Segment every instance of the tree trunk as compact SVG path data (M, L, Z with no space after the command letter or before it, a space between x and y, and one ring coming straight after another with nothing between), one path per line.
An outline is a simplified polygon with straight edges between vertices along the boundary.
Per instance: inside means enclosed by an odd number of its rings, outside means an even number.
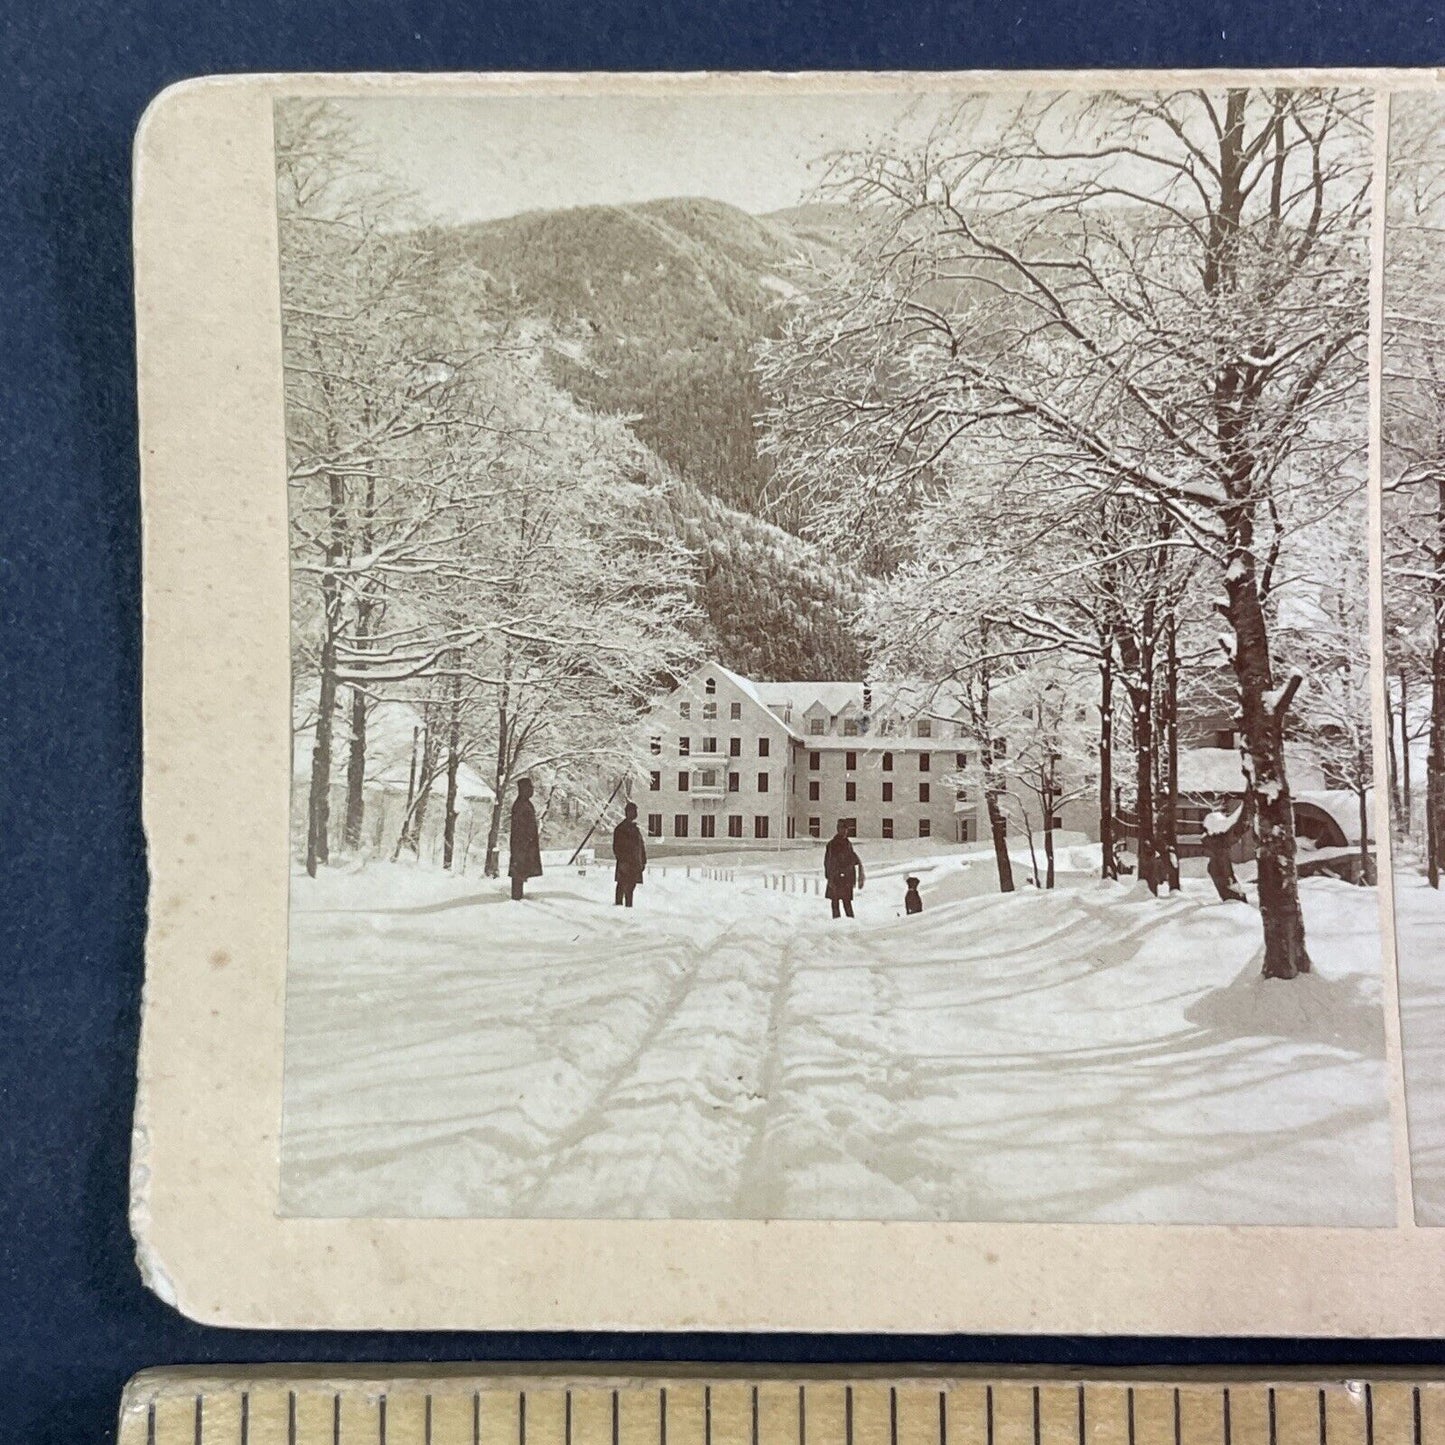
M1405 836L1410 836L1413 825L1412 772L1410 750L1408 674L1402 666L1399 676L1400 680L1399 735L1401 827Z
M1153 806L1154 772L1153 707L1149 692L1143 688L1131 685L1128 689L1130 695L1132 734L1136 766L1135 775L1136 807L1135 811L1137 874L1153 894L1158 892L1158 871L1156 867Z
M984 789L987 813L995 855L1000 892L1014 892L1015 886L1007 838L1007 820L1000 803L1001 793L996 776L990 766L985 769Z
M1285 980L1311 970L1298 887L1294 822L1284 756L1283 721L1299 681L1298 676L1277 693L1274 688L1268 637L1252 551L1244 547L1232 552L1226 580L1229 619L1235 638L1233 663L1240 695L1245 775L1252 792L1257 843L1257 889L1264 936L1263 976Z
M1358 882L1362 887L1376 882L1372 865L1369 844L1369 812L1367 804L1367 788L1362 784L1357 790L1358 818L1360 833L1359 858L1359 875Z
M498 732L496 762L493 779L494 800L489 824L484 868L485 876L493 878L498 877L500 872L499 844L503 807L510 774L509 758L510 753L509 701L507 690L503 686L498 703Z
M455 675L452 679L447 745L445 810L443 844L443 867L448 870L452 869L457 818L458 777L460 762L460 728L461 714L460 677Z
M335 640L329 634L321 650L318 700L308 801L308 837L306 867L309 876L316 877L318 865L329 863L330 782L331 778L333 727L337 689Z
M1430 709L1426 769L1426 822L1427 878L1432 889L1440 888L1442 851L1445 847L1445 473L1436 483L1436 517L1430 588L1433 633L1432 638Z
M1172 612L1166 631L1166 652L1163 687L1153 689L1159 722L1155 732L1155 747L1158 788L1154 812L1154 826L1157 882L1166 884L1172 893L1180 889L1177 825L1178 758L1178 695L1179 678L1176 625Z
M1112 647L1105 647L1101 653L1100 668L1099 736L1098 747L1099 771L1099 829L1101 848L1101 878L1117 879L1118 871L1114 855L1115 843L1113 794L1113 702Z
M347 767L347 790L344 829L344 845L350 852L359 850L362 842L365 803L364 794L367 739L368 705L364 690L359 686L352 686L350 700L349 737Z
M1045 859L1045 888L1051 890L1055 887L1056 870L1055 865L1053 799L1053 789L1049 788L1045 798L1045 813L1043 826Z

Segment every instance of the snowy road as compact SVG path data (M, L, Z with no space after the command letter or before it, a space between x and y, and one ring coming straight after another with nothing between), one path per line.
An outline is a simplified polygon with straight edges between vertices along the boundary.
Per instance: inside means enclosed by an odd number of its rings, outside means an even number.
M821 898L768 889L757 876L724 882L651 874L632 913L611 908L608 875L552 873L518 906L495 884L388 865L294 883L282 1199L288 1214L748 1217L1389 1224L1393 1217L1375 893L1326 880L1306 885L1316 976L1281 985L1258 981L1256 915L1194 891L1160 902L1079 878L1053 893L994 894L986 859L964 866L956 856L872 871L854 923L833 923ZM901 917L902 873L924 876L925 914Z

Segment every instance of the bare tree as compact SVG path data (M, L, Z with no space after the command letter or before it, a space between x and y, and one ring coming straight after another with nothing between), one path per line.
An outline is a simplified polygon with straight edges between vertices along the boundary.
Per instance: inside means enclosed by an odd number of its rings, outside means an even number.
M838 159L832 183L878 221L855 263L806 305L760 363L774 406L767 422L779 489L806 497L815 529L839 541L862 536L878 555L896 535L889 518L932 494L945 459L954 470L1001 458L1018 469L1043 450L1087 463L1047 469L1045 515L1063 515L1069 498L1129 497L1168 521L1174 544L1193 548L1218 597L1237 694L1243 771L1254 802L1265 975L1285 979L1310 968L1296 877L1294 828L1283 744L1285 719L1299 680L1276 677L1269 594L1290 528L1339 499L1332 454L1361 445L1367 429L1365 363L1371 100L1365 91L1242 89L1034 100L1004 118L986 104L964 108L923 147L892 145Z

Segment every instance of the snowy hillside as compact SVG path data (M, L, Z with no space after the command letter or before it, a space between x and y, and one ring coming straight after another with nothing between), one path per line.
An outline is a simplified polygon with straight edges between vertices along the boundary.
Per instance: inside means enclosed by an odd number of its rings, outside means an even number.
M282 1197L289 1214L753 1217L1388 1225L1393 1213L1375 891L1318 879L1303 887L1317 974L1283 985L1258 979L1258 915L1247 906L1216 903L1198 883L1163 903L1074 875L1055 893L995 894L987 857L884 860L870 875L854 924L832 922L813 885L813 853L778 854L727 882L653 870L632 913L610 907L610 875L551 872L515 906L496 883L389 866L294 881ZM924 915L902 917L903 873L923 876Z

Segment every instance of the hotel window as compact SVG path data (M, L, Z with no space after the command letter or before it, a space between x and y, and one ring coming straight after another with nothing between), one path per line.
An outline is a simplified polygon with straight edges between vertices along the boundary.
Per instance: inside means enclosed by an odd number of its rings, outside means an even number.
M963 770L967 768L968 764L967 754L964 752L957 752L955 756L955 765L958 770Z
M729 815L727 820L728 826L728 836L731 838L741 838L743 835L743 819L741 815Z
M881 835L883 839L892 839L894 836L893 818L883 818L881 821Z
M959 819L958 827L959 841L965 843L974 841L974 831L972 819L966 816Z
M809 720L809 734L813 736L820 736L825 734L825 720L821 718L814 718Z
M796 820L791 814L786 820L786 833L787 839L791 841L795 839L796 833L795 824Z
M883 802L889 802L893 801L893 784L891 780L884 780L881 786L882 788L881 797Z
M816 771L820 769L821 761L821 753L812 750L809 754L809 770Z
M961 788L956 791L956 801L962 803L967 803L969 799L968 789Z
M717 706L716 701L704 702L702 715L705 720L713 720L717 718Z
M809 782L809 788L808 797L810 802L816 802L820 800L820 783L814 779Z
M857 798L857 786L856 782L852 780L848 780L845 784L845 801L854 802Z
M689 772L684 770L678 772L678 791L689 791L690 781L690 776Z
M811 838L821 838L821 821L820 817L814 816L810 816L807 821L808 833Z
M690 702L682 702L679 706L679 716L684 719L690 718Z
M711 696L715 695L716 691L716 679L709 677L705 683L705 691L706 695Z
M768 757L770 754L770 739L766 737L760 737L758 740L758 757Z
M769 817L765 815L756 815L754 821L754 835L756 839L767 839L769 835Z
M760 771L757 775L757 792L766 794L769 790L769 773Z
M661 736L653 736L650 740L650 752L655 755L660 754L662 747L662 740Z
M842 824L846 835L851 838L857 836L857 819L852 817L839 820Z
M728 775L728 791L735 793L739 791L740 787L740 774L731 771Z
M716 834L716 814L704 814L700 817L699 824L700 836L704 838L714 838Z
M919 771L924 772L930 771L931 767L931 756L926 752L921 752L918 756L918 763Z
M648 836L660 839L663 833L663 815L659 813L648 813Z
M674 818L674 836L680 839L688 837L689 827L689 814L677 814Z
M847 751L845 755L845 766L846 770L855 770L857 766L857 753L854 751Z
M729 716L731 720L739 720L742 714L740 702L731 702L730 707Z
M920 738L929 738L933 735L931 719L922 718L917 720L916 727L916 736Z
M853 717L846 717L843 723L843 736L856 737L859 733L858 720Z
M729 756L734 757L741 757L741 743L742 741L740 737L730 737L729 742Z
M700 788L707 789L716 788L718 775L715 769L704 769L699 771L698 778Z
M919 819L918 832L919 838L927 838L931 836L931 822L928 818Z
M661 785L661 773L653 770L650 774L650 791L660 791Z
M685 735L678 738L678 750L680 756L690 756L690 737Z
M883 771L892 771L894 766L893 754L890 752L885 752L882 756L882 762L881 764Z
M926 803L930 802L930 785L927 783L920 783L918 793L920 803Z
M716 754L719 750L719 740L715 737L703 737L701 744L701 749L704 754Z

